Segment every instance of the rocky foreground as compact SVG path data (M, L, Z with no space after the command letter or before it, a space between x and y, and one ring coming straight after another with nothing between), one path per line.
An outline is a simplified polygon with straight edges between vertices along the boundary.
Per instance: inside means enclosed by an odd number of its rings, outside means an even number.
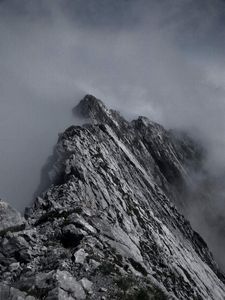
M0 300L29 300L44 299L49 300L116 299L133 300L162 299L225 299L225 277L219 270L205 242L191 227L189 223L177 210L175 205L181 198L190 174L190 162L196 166L201 156L201 152L195 144L185 136L168 132L161 126L142 117L129 123L116 112L108 109L103 103L92 96L87 95L74 110L74 113L86 119L87 124L80 126L72 126L60 135L49 172L54 182L45 193L36 199L32 207L26 210L24 218L1 200L0 207Z

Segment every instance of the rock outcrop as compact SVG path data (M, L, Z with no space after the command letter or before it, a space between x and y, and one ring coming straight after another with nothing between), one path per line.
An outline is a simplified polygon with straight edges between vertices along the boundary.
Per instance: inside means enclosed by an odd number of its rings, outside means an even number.
M53 167L56 180L45 193L36 199L32 207L26 210L26 226L22 228L16 225L7 225L0 239L0 299L54 300L105 299L134 299L138 300L153 299L225 299L225 277L219 270L206 244L199 234L192 229L188 221L178 212L175 203L179 204L179 197L188 180L190 170L187 166L194 161L200 161L201 151L191 140L184 136L179 136L167 131L161 126L143 117L128 123L118 112L107 109L101 101L88 94L73 111L87 119L87 124L80 126L72 126L60 135L56 149L56 160Z
M0 236L9 231L17 231L20 229L26 228L25 227L25 219L22 217L21 217L20 213L13 209L9 204L5 202L0 199Z

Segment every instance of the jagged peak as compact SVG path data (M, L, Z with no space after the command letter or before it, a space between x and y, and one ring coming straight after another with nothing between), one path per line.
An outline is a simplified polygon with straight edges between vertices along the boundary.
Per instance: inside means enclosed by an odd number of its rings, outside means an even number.
M87 94L78 104L76 107L74 107L73 111L75 114L85 118L91 118L91 119L99 117L102 114L104 114L109 111L102 101L93 96L94 95Z
M132 123L140 126L147 127L153 127L157 129L165 131L165 128L161 125L156 122L155 122L144 116L139 116L138 118L132 121Z
M78 104L78 105L74 107L73 112L76 116L87 119L92 123L96 124L100 123L104 123L109 125L114 128L118 128L122 125L127 124L126 120L116 111L111 109L108 109L106 105L100 100L94 96L89 94L87 94Z
M113 122L118 128L121 123L124 125L129 123L120 115L120 113L114 110L108 108L101 100L90 94L88 94L84 96L84 97L78 104L78 105L74 107L73 111L75 115L89 120L94 123L107 123L112 126ZM166 130L161 125L157 123L152 121L146 117L144 116L139 116L138 119L132 121L131 124L133 124L146 127L154 127L155 129L162 130Z

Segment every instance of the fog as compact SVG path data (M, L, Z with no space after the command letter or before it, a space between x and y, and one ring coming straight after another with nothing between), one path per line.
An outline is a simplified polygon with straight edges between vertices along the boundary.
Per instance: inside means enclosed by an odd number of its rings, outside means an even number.
M0 196L21 211L32 201L34 192L39 184L41 170L56 143L58 134L67 127L78 122L72 115L72 109L85 94L92 94L101 99L109 106L118 110L130 120L140 115L145 115L169 128L186 129L205 146L208 154L205 167L214 177L222 172L225 164L225 86L224 35L225 6L222 0L150 0L130 1L126 0L116 1L98 0L94 1L66 0L7 0L0 2L0 130ZM219 202L220 211L224 212L225 208L223 197L215 197L215 208ZM199 228L197 220L199 216L194 217L195 207L189 213L194 225ZM206 227L201 225L203 234Z

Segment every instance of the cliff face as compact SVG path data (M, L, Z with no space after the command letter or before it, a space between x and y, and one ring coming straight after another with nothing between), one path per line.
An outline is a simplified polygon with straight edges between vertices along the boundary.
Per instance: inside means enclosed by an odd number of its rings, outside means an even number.
M0 299L45 299L49 300L58 299L140 299L225 299L225 278L219 270L205 242L191 227L188 221L178 212L174 203L178 202L189 176L189 163L200 159L201 152L186 136L179 136L167 131L161 126L143 117L128 123L117 112L107 109L103 103L88 94L73 111L87 120L87 124L82 126L72 126L60 135L56 150L56 160L53 167L55 182L42 196L37 198L32 208L26 210L26 222L12 210L7 214L0 211L4 230L0 230ZM12 211L17 217L18 226L6 221ZM0 210L5 206L1 203Z

